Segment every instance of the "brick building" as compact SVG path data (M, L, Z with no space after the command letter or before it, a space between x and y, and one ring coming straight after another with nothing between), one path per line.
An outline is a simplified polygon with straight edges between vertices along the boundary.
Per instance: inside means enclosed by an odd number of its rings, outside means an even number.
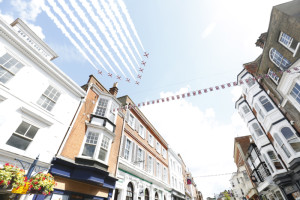
M116 180L116 171L122 128L124 121L123 113L117 112L116 108L121 104L116 97L118 89L116 83L108 92L95 77L91 75L87 83L82 88L86 91L86 95L79 108L62 145L57 155L53 160L50 172L54 175L57 185L51 198L52 200L68 198L92 199L94 198L107 199L111 199Z
M170 200L171 198L169 181L168 148L168 144L144 115L134 103L129 96L124 96L117 99L122 103L123 106L127 106L131 109L126 109L125 118L125 122L122 133L121 149L120 150L117 176L118 180L116 185L116 189L114 199L117 200L123 200L127 199L134 200Z
M241 200L246 198L249 199L257 199L258 195L256 189L255 190L255 185L251 180L249 176L250 173L251 175L251 168L250 170L248 164L246 161L246 156L248 148L249 148L251 136L244 136L240 137L236 137L234 141L234 161L237 167L237 172L235 172L232 176L230 180L232 187L233 193L235 198Z

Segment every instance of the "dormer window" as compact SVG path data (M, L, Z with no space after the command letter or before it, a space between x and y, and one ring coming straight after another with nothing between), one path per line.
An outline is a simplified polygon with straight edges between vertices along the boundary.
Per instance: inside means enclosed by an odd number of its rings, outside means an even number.
M24 65L11 56L11 55L7 53L0 57L0 82L5 83L13 77Z
M111 123L115 123L116 113L117 105L114 101L114 100L108 97L109 98L105 98L101 97L103 98L99 98L97 107L96 108L94 112L95 112L95 115L109 119L109 120Z
M300 152L300 141L299 139L293 132L289 127L283 127L281 130L282 135L284 136L287 141L293 149L296 152Z

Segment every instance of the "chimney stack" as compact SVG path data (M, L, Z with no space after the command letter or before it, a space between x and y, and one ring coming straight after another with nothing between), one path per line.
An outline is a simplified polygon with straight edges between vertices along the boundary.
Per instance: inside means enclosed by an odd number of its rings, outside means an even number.
M118 92L118 87L117 89L118 82L115 82L113 85L113 87L109 89L109 91L112 95L116 96Z

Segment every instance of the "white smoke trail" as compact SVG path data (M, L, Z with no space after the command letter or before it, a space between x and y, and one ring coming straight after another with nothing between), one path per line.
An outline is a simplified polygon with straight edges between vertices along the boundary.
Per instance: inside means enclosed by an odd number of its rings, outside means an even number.
M124 34L119 23L118 22L109 5L103 0L101 0L102 5L108 16L112 21L115 27L121 38L128 50L130 54L134 59L137 65L139 65L139 63L136 58L127 40L127 39ZM99 13L100 6L98 0L94 0L91 2L95 5L96 3L96 8Z
M74 27L69 21L65 15L62 11L56 4L53 0L48 0L48 3L52 6L53 10L57 13L64 23L71 31L82 44L94 58L106 72L107 70L98 58L94 53L92 50L84 40L80 34L76 31Z
M125 56L127 60L130 64L136 73L137 73L137 70L133 64L131 60L124 47L122 42L120 41L118 36L111 22L106 16L104 12L101 8L99 4L98 3L96 7L95 5L96 11L97 9L98 16L96 15L93 9L90 4L85 0L78 0L80 1L82 5L93 19L94 20L100 20L99 15L108 29L116 43L121 50L122 52ZM96 17L98 18L93 18Z
M67 13L70 18L81 32L89 41L90 43L96 51L102 58L112 71L116 74L116 72L115 71L107 60L106 58L100 50L99 48L89 34L86 30L81 24L77 18L70 9L68 5L66 4L64 0L59 0L58 2L61 6L63 10ZM122 72L124 76L126 75Z
M120 12L118 7L113 0L108 0L109 4L112 9L114 13L118 19L122 27L125 32L126 36L128 37L137 54L142 61L142 57L141 57L139 52L134 41L133 40L125 22L123 19L123 18Z
M56 25L62 32L70 41L85 58L98 72L98 68L95 65L90 59L87 55L82 49L79 45L72 37L66 29L59 21L51 11L49 7L44 4L42 4L42 8L46 13L49 17Z
M132 73L127 64L121 55L118 49L115 45L109 34L106 30L105 26L100 20L96 20L95 18L98 18L94 15L91 16L94 20L96 24L100 30L102 34L103 34L114 51L120 59L122 63L126 68L129 72L131 76L135 79L135 77ZM80 7L75 0L70 0L70 2L72 6L78 14L83 21L88 27L91 31L91 33L94 29L93 25L90 23L88 18L86 17L84 12ZM95 32L97 32L96 29Z
M140 39L138 35L132 20L129 14L125 4L124 4L123 0L118 0L118 2L120 6L122 11L126 17L129 24L134 33L134 34L136 37L143 50L144 51L145 51Z

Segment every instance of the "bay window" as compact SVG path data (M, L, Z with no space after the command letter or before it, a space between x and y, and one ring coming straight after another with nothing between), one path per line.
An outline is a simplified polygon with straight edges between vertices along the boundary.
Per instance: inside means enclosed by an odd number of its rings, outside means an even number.
M273 107L272 103L268 100L266 96L261 96L259 99L260 102L266 111L267 112L271 111L274 107Z
M257 136L258 137L263 135L263 132L259 126L258 123L254 123L253 122L252 127Z
M299 139L293 131L288 127L285 127L281 129L281 132L282 134L293 149L296 152L300 152L300 141Z
M97 132L95 132L89 131L86 136L86 140L83 148L82 155L83 156L89 157L93 159L97 159L106 162L108 156L109 148L111 141L112 140L108 137L104 135Z
M283 167L280 162L275 153L273 152L275 151L268 151L267 153L270 159L273 163L273 166L277 169L283 169Z
M246 82L249 88L250 88L255 84L255 80L253 78L249 77L250 78L246 79Z
M291 92L290 93L291 96L296 100L299 105L300 103L300 85L297 83L296 82Z
M283 142L280 138L276 132L274 135L274 137L277 143L282 149L287 157L289 158L291 155L291 154Z

